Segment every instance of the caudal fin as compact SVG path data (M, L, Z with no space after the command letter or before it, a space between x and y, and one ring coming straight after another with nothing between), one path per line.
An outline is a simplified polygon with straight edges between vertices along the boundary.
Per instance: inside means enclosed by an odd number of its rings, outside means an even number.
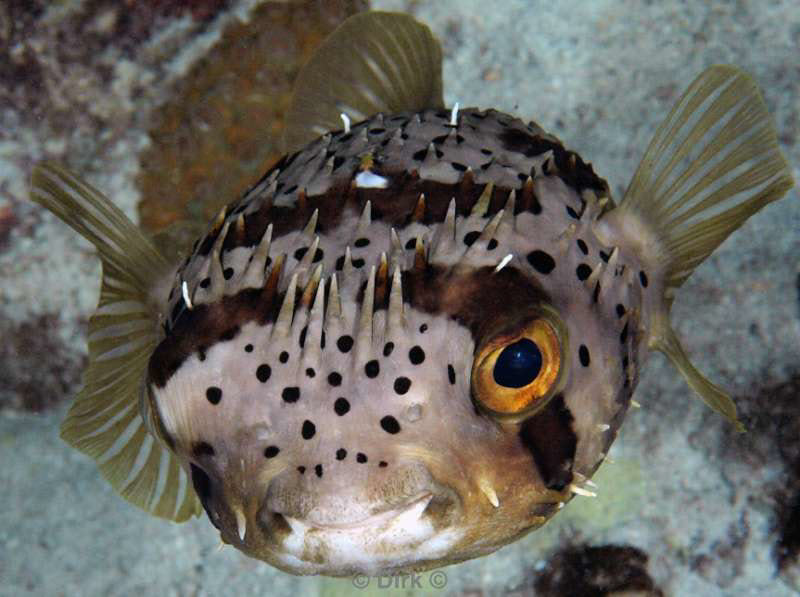
M149 357L159 340L158 317L148 298L148 291L154 278L169 271L169 265L147 237L115 206L98 191L60 166L45 163L37 166L32 175L31 199L45 207L95 245L102 263L103 276L99 305L89 323L89 365L84 377L84 384L61 427L61 437L69 444L93 458L104 476L121 495L139 507L157 516L181 522L200 511L200 506L186 475L175 457L147 428L141 415L140 399Z

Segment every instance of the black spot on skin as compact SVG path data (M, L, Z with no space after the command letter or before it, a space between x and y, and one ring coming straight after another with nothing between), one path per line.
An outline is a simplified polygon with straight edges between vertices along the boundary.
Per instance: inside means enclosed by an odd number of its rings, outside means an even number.
M390 356L394 348L394 343L390 342L387 342L384 346L383 351L383 355L386 357Z
M207 289L210 285L211 281L209 277L205 277L207 278L202 279L199 285L202 289Z
M428 327L428 325L427 324L423 324L419 327L419 331L422 335L423 334L427 331Z
M644 271L640 271L639 273L639 277L640 281L642 287L645 288L648 286L648 278L645 272Z
M588 255L588 247L585 242L581 239L577 239L577 244L580 250L584 255Z
M621 304L617 304L616 307L616 313L618 317L618 318L622 318L625 314L626 311L624 306Z
M319 464L315 465L315 473L318 478L321 478L323 475L323 468L322 464Z
M366 455L364 453L358 452L356 458L357 462L360 463L366 463L368 459Z
M355 247L360 248L368 246L370 244L370 240L362 237L355 240L354 245Z
M384 468L388 466L388 463L385 461L380 461L379 463L379 467Z
M335 263L335 269L338 271L342 271L344 266L345 259L345 255L340 255L342 256L338 257Z
M399 395L403 395L407 393L410 388L411 384L411 379L402 376L395 379L394 384L394 391Z
M628 334L628 323L626 322L620 335L620 342L621 344L625 344L627 340Z
M498 243L496 239L490 239L490 240L487 245L487 250L490 251L494 250L498 245Z
M583 367L588 367L590 363L590 354L588 349L585 345L581 344L579 348L579 358L581 363Z
M599 255L604 262L608 263L609 259L610 259L610 255L601 250L599 250Z
M300 397L300 390L298 386L293 386L284 388L282 392L282 398L285 402L289 403L293 403L298 401Z
M454 368L452 364L448 364L447 368L448 374L448 378L451 385L455 385L456 381L456 377Z
M253 353L254 348L252 344L247 344L244 348L245 352L251 353L252 351Z
M267 364L261 364L256 371L256 376L258 380L262 383L267 382L271 375L271 367Z
M596 282L593 292L593 302L596 303L598 302L599 296L601 290L601 286L599 282Z
M519 433L520 440L531 453L534 462L547 488L559 491L564 489L572 480L572 468L578 439L572 428L573 417L565 404L563 395L557 394L541 411L522 423Z
M301 331L299 337L299 344L300 348L303 348L306 340L307 332L307 326L305 326Z
M337 347L342 353L346 353L350 351L354 343L354 339L349 335L343 335L337 339Z
M347 451L343 448L338 448L336 452L336 459L340 461L345 459L347 454Z
M286 351L282 351L279 356L279 361L282 363L286 363L289 359L289 353Z
M576 219L580 219L579 215L578 214L571 206L567 205L566 208L567 213L571 218Z
M428 151L427 147L424 148L412 154L412 159L416 161L424 161Z
M272 458L276 456L277 456L280 451L280 449L276 446L272 445L265 448L264 452L264 456L267 458Z
M388 415L383 417L380 421L381 428L385 431L390 434L394 434L399 433L401 429L399 423L396 418L390 415Z
M545 275L551 273L555 266L556 265L554 259L546 252L539 250L535 250L527 255L527 259L531 266L538 272Z
M352 260L352 264L354 268L359 269L365 265L365 260L360 258L358 258Z
M298 471L301 475L305 473L306 469L306 467L301 465L302 466L298 466L297 469Z
M224 279L228 280L232 278L234 274L234 268L230 267L224 269L223 274Z
M405 247L406 250L414 250L416 245L416 239L412 238L406 242Z
M418 365L425 361L425 351L418 345L411 348L409 352L409 358L410 362L414 365Z
M463 172L467 170L467 166L463 164L455 162L452 162L451 165L454 169L460 172Z
M463 236L463 241L466 246L471 246L478 239L480 235L480 231L470 231Z
M294 256L296 260L300 261L308 251L308 247L302 247L298 249L294 252Z
M340 373L336 372L331 372L328 377L328 382L331 386L336 387L340 386L342 382L342 377Z
M316 374L315 370L312 368L306 368L305 372L308 377L310 378L314 378Z
M591 274L591 268L586 264L581 263L576 269L576 274L579 280L583 281L587 279Z
M350 406L349 402L346 398L340 397L335 400L334 406L334 410L337 415L342 416L350 411Z
M316 429L314 424L311 420L305 419L302 425L301 431L301 435L303 439L307 440L311 439L315 435Z
M193 448L193 452L195 456L199 457L208 456L214 456L215 452L214 448L210 444L206 442L200 441L195 444Z
M206 354L205 349L201 347L201 348L198 349L198 359L202 362L206 360Z
M222 397L222 389L213 386L206 389L206 396L209 402L215 405L219 403Z
M378 376L380 371L380 367L378 361L373 359L366 363L365 368L365 373L367 377L373 379Z

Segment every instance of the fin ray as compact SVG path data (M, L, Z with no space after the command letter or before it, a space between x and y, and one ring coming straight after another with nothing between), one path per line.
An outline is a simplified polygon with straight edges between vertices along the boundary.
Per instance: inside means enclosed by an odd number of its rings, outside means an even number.
M169 273L170 265L153 244L123 213L98 191L60 166L44 163L35 168L32 177L31 199L45 207L95 245L102 263L103 277L98 308L90 320L88 333L89 365L83 379L83 385L61 426L61 439L95 460L102 474L117 492L137 506L157 516L182 521L201 511L200 504L175 456L149 432L142 416L140 399L149 358L160 338L158 319L150 294L154 280Z
M781 197L792 187L793 182L788 165L779 148L778 141L770 116L753 79L736 67L717 65L709 68L693 82L658 129L618 209L617 218L629 213L637 214L656 236L650 258L666 268L665 285L672 288L680 287L698 265L752 214Z
M349 18L323 42L298 76L287 117L287 125L283 140L284 151L294 151L326 132L341 129L341 114L346 113L354 123L378 113L396 113L443 106L441 65L442 53L439 44L428 27L403 14L377 11L357 14Z

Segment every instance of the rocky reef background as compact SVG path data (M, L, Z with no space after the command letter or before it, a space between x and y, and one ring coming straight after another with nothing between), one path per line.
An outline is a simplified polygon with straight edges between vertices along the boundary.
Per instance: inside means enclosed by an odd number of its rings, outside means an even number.
M275 158L292 79L316 45L345 16L368 6L365 1L260 2L256 0L66 0L58 2L7 0L0 5L0 475L4 505L0 517L0 595L136 595L352 594L353 580L291 577L227 548L219 551L217 534L205 518L177 525L148 517L114 495L89 460L60 442L57 428L86 363L85 330L99 290L99 266L89 245L25 198L31 167L41 159L58 159L99 187L152 233L178 221L201 222L260 176ZM728 240L686 283L673 308L672 320L699 369L734 394L749 432L741 436L699 403L660 354L647 361L635 398L643 407L632 412L598 477L598 498L577 498L543 529L491 556L406 580L373 579L357 594L552 595L791 595L800 589L800 203L797 190L758 214ZM800 180L800 14L792 0L697 3L614 0L572 2L445 0L372 0L371 8L408 11L431 26L444 45L445 102L498 108L536 121L590 161L619 198L658 123L691 80L707 65L733 62L754 75L774 116L784 151Z

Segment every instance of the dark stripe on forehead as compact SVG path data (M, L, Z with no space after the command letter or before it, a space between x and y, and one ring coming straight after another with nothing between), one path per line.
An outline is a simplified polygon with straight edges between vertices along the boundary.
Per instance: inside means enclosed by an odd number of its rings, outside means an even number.
M427 265L422 271L416 269L403 272L403 283L404 301L417 309L431 313L444 313L466 326L477 343L488 334L494 334L510 326L516 325L531 315L539 305L550 302L549 297L533 277L512 266L507 266L497 273L491 266L469 270L449 269L438 266Z
M486 177L482 175L480 184L474 183L475 176L491 166L501 167L506 174L515 170L513 154L530 158L553 151L554 172L579 193L586 188L594 189L600 195L608 195L608 185L579 156L565 149L559 141L536 126L495 111L461 110L457 129L447 128L447 119L432 109L416 114L402 114L394 124L392 118L382 118L381 133L363 138L355 133L363 126L370 130L373 119L353 126L351 134L334 133L312 143L306 148L283 158L243 197L229 206L225 216L233 223L240 213L246 211L244 233L240 236L229 234L223 246L225 250L258 244L269 223L273 223L273 235L278 236L303 227L315 209L319 209L318 229L322 232L336 227L348 206L360 212L367 200L372 201L372 217L397 228L406 225L421 193L426 195L424 223L441 222L451 199L456 198L458 214L467 214L485 187ZM447 184L421 178L419 173L432 147L438 159L446 142L455 142L463 149L469 148L461 163L441 161L442 167L450 166L455 183ZM534 178L543 172L518 171L516 185L497 183L488 211L490 215L502 208L511 189L522 191L529 176ZM355 181L366 155L371 173L388 179L388 188L358 188ZM307 197L307 188L298 188L292 180L313 180L315 176L328 177L328 189L323 193ZM221 225L209 233L198 246L197 255L208 256L221 229ZM538 201L533 197L518 197L517 211L528 210L538 213ZM495 151L484 149L483 143L493 146ZM455 131L455 141L450 136L449 131ZM275 185L265 185L272 177ZM272 204L278 197L280 205Z
M262 325L276 319L285 293L278 295L274 284L268 284L260 289L245 289L232 296L225 296L217 302L197 305L191 310L184 310L171 329L170 333L161 341L151 356L148 369L149 381L160 388L165 386L168 380L191 355L197 352L203 352L218 342L235 338L243 325L251 321ZM295 299L296 303L301 299L301 293L297 291Z

